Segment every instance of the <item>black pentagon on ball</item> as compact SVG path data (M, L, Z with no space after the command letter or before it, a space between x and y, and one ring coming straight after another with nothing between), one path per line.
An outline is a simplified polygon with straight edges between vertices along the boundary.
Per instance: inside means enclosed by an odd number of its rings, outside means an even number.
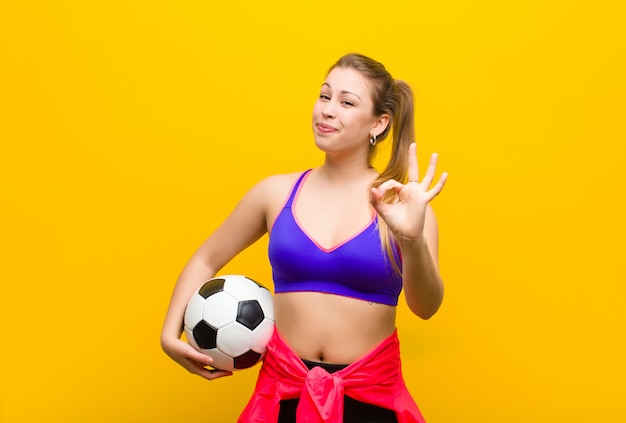
M225 279L220 278L216 278L208 281L203 284L198 291L198 294L205 299L214 294L218 292L223 291L224 287Z
M208 324L204 321L200 321L193 329L193 337L197 345L202 349L209 349L216 348L217 330Z
M263 321L265 317L262 309L259 303L255 300L249 300L245 301L238 302L238 309L236 321L240 323L244 326L251 330L253 330Z
M254 365L260 361L262 355L254 351L250 350L238 357L234 358L234 369L243 369L248 368Z

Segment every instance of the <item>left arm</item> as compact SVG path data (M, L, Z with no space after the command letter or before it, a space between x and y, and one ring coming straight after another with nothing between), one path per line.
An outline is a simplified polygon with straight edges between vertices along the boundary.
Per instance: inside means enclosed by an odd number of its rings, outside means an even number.
M441 305L443 297L443 283L439 274L438 259L438 227L430 201L440 193L447 179L447 173L444 172L432 187L436 170L437 155L433 154L427 171L423 180L418 183L418 173L416 153L416 147L414 143L409 147L408 182L404 184L394 180L385 181L378 187L372 188L370 198L372 204L391 230L398 245L402 256L403 282L407 303L412 312L424 319L432 317ZM395 193L395 198L389 204L383 200L388 192Z
M442 303L444 291L444 285L439 272L438 259L438 229L436 219L432 208L429 204L426 209L423 236L415 239L398 242L402 257L403 280L404 292L408 307L415 314L423 319L428 319L436 313Z

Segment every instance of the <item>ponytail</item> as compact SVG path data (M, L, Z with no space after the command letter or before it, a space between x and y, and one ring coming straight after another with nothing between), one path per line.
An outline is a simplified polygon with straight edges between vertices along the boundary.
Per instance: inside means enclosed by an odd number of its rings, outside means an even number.
M329 72L336 67L350 68L356 70L372 82L372 98L374 105L373 111L376 116L389 115L391 123L377 137L379 142L384 140L391 132L392 136L392 144L391 157L388 164L371 186L378 187L387 180L393 179L404 184L408 178L408 157L410 144L415 142L414 113L414 102L413 93L410 87L406 82L394 79L382 64L366 56L356 53L351 53L341 57L330 69ZM395 272L401 275L400 261L397 246L389 229L384 220L379 218L378 222L381 244ZM391 203L396 200L396 195L390 192L382 200ZM376 150L377 145L370 148L368 158L370 164L372 163Z
M406 82L398 80L395 84L398 106L396 115L392 117L392 147L390 160L385 168L374 182L373 186L377 187L387 180L394 179L402 183L406 182L408 174L408 152L410 144L415 142L414 113L414 102L413 93L410 87Z
M386 181L392 179L405 184L408 177L408 157L410 144L415 142L414 109L414 99L412 90L406 82L398 80L394 83L397 105L397 112L392 118L392 147L390 160L384 169L373 183L372 187L377 187ZM390 231L384 220L379 219L378 224L381 243L395 272L401 273L397 247L393 241ZM389 192L382 201L391 202L396 201L396 194Z

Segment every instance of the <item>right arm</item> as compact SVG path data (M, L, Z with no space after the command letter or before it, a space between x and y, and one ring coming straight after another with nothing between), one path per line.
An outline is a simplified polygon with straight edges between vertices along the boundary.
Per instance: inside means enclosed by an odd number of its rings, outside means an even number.
M201 284L214 277L216 273L236 255L257 240L267 232L267 214L271 189L271 179L268 178L255 186L246 194L227 218L196 251L184 268L176 283L165 318L161 334L161 346L167 355L190 372L210 380L231 374L231 372L209 370L204 367L212 364L212 358L199 352L181 339L184 312L189 299Z

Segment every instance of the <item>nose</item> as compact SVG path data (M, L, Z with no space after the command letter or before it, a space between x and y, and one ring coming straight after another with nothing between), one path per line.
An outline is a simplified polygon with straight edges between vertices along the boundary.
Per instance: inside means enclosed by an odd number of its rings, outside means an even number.
M322 109L322 113L325 118L331 118L335 117L335 108L334 103L333 101L329 101L325 103Z

